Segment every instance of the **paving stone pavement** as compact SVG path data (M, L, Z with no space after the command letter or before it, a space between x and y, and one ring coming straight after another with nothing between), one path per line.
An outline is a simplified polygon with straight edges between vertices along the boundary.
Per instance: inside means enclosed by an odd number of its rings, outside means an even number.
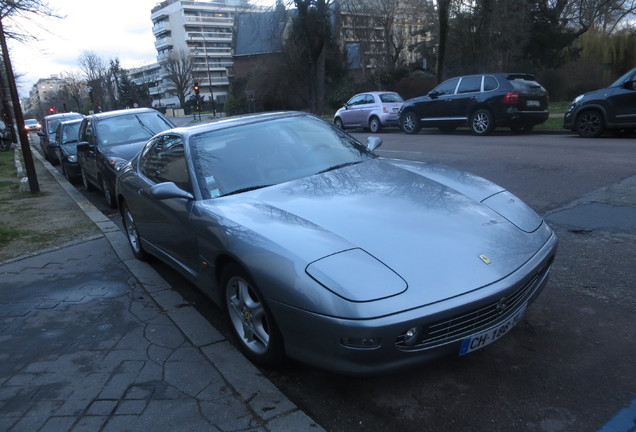
M61 194L67 193L101 229L101 234L0 263L0 431L7 431L209 431L322 431L321 427L294 405L193 308L146 264L134 259L123 235L116 226L91 205L47 163L35 155L59 181Z

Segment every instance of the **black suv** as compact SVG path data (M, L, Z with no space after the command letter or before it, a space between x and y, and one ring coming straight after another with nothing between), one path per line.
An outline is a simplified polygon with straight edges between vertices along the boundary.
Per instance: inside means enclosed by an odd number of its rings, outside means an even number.
M399 113L400 128L407 134L416 134L423 127L436 127L445 132L451 131L461 126L468 126L476 135L488 135L498 126L510 127L514 132L529 132L536 125L544 122L549 118L548 105L548 93L535 79L532 75L516 73L491 73L457 77L444 81L426 95L408 100L403 105Z
M611 130L618 135L633 133L636 128L636 67L625 74L607 88L594 91L576 97L564 117L564 128L574 131L582 137L598 137L606 130Z
M174 127L172 123L158 111L148 108L120 110L94 114L87 116L82 120L79 131L79 141L77 145L77 158L84 187L89 191L96 187L102 190L107 204L112 208L116 208L115 194L115 182L117 172L140 151L148 140L156 134Z

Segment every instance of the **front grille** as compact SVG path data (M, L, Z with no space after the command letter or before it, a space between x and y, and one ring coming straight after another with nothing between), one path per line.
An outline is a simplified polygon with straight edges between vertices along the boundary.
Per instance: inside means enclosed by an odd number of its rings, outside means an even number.
M407 345L405 341L405 332L396 339L395 345L401 350L407 351L420 350L449 343L480 332L504 321L515 313L532 295L538 287L540 282L549 270L551 263L551 259L538 271L532 279L517 289L496 301L490 303L478 308L462 313L450 318L421 325L422 330L418 340L414 343Z

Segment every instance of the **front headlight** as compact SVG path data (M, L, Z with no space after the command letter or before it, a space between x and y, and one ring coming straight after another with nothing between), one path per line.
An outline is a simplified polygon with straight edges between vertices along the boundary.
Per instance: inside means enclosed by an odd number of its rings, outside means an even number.
M69 155L68 157L68 161L72 163L78 162L77 161L77 156L75 155Z
M107 160L108 166L116 172L121 170L128 162L127 160L121 158L115 157L108 157Z
M575 104L582 99L584 95L583 94L578 96L573 100L572 104Z

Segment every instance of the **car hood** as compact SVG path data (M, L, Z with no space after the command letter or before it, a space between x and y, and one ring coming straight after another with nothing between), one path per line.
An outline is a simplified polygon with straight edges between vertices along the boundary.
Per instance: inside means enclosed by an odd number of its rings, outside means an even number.
M271 187L208 201L208 210L228 219L225 223L250 233L252 241L268 248L306 264L305 272L334 296L349 303L394 303L395 311L437 302L475 290L500 280L516 270L533 257L550 236L551 231L540 217L514 196L484 179L451 168L419 163L376 159L345 168ZM306 299L278 299L299 307L306 307ZM370 314L387 312L384 307Z
M143 147L147 141L140 141L132 142L128 143L104 146L102 148L102 153L106 156L112 157L116 157L130 161Z

